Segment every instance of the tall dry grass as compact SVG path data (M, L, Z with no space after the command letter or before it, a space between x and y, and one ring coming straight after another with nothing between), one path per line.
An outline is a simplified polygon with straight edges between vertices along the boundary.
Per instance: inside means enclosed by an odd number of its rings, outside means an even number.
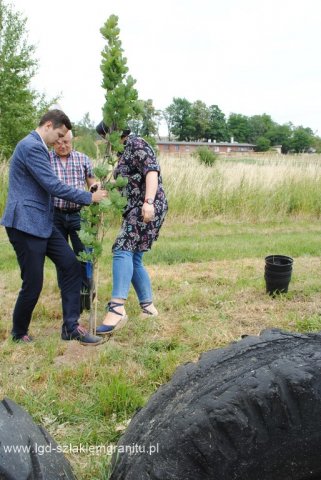
M179 157L161 156L160 159L166 191L169 199L171 213L183 217L202 217L218 215L251 220L275 220L289 215L313 217L319 217L321 212L321 156L269 156L230 158L221 157L212 168L200 164L197 159L191 156Z
M311 218L318 218L321 214L321 155L297 155L293 156L263 155L256 155L249 157L220 157L212 168L200 164L196 157L188 156L181 157L171 156L160 156L163 178L170 206L170 215L183 219L212 217L217 216L254 221L268 221L279 220L290 215ZM3 211L7 192L8 178L8 162L2 161L0 165L0 217Z

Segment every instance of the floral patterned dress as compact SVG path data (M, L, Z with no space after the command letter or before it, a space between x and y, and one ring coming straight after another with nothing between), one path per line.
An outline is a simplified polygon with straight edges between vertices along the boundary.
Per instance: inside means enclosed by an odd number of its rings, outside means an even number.
M134 252L141 252L149 250L151 248L153 241L157 240L159 232L168 209L168 205L162 183L162 179L160 173L160 166L157 160L154 152L150 145L143 139L134 135L130 135L127 140L127 143L115 169L114 174L115 179L119 175L128 178L128 183L125 188L125 193L127 197L127 204L124 209L121 229L112 247L113 250L124 250ZM146 185L146 174L151 171L158 171L158 186L155 198L155 219L148 223L143 223L142 210L145 197Z

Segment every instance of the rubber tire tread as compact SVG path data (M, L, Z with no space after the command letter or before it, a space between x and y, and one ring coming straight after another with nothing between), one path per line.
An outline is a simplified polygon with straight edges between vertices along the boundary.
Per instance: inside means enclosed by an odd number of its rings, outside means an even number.
M14 402L8 398L4 398L0 403L0 480L76 480L71 468L70 464L58 447L57 443L53 439L43 427L37 425L29 414ZM6 449L12 448L11 453Z
M120 439L112 459L110 480L321 480L321 334L299 334L273 329L261 332L260 336L248 336L224 348L212 350L202 354L198 362L185 364L177 369L171 381L159 388L143 409L136 413L124 434ZM158 451L149 455L150 446Z

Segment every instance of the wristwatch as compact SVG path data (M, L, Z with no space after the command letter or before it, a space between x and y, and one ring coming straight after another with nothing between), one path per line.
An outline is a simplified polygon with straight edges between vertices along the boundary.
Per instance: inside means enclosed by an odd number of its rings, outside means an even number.
M150 198L145 198L144 203L146 203L150 205L154 205L154 199Z

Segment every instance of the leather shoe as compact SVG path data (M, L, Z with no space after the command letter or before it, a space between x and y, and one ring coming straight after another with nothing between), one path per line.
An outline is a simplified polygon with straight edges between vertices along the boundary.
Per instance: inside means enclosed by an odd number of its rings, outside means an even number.
M79 341L80 344L88 346L94 346L98 345L102 343L102 338L95 335L91 335L84 327L78 326L77 328L70 333L64 332L62 332L61 338L64 340L75 340Z

